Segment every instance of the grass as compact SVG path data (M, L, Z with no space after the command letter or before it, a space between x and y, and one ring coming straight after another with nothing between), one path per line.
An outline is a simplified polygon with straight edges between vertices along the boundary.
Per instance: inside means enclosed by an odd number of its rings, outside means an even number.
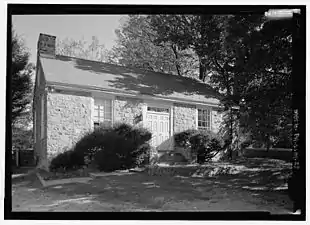
M44 180L54 180L70 178L83 177L88 177L90 171L86 170L69 171L65 172L49 172L42 170L40 170L38 171L41 176Z
M112 175L95 179L85 184L69 184L43 188L33 173L13 180L12 189L13 190L12 201L13 211L118 211L176 211L180 210L184 211L222 211L227 210L232 211L236 210L249 211L254 210L256 211L265 210L276 213L290 212L292 206L285 189L277 189L277 187L285 186L285 175L288 171L290 166L280 161L272 161L264 159L252 159L245 161L240 160L232 163L222 163L223 167L228 165L238 168L240 172L233 174L226 174L210 177L193 177L187 172L190 167L194 173L196 165L184 167L184 166L174 167L183 172L176 176L150 176L146 173L122 173L122 176ZM199 168L210 168L211 164Z

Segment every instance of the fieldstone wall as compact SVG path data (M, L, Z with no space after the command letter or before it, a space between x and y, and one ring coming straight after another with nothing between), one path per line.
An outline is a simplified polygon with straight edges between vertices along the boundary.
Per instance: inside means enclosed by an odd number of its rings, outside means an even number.
M85 132L91 130L92 126L91 112L93 100L91 97L86 94L66 93L65 92L59 93L48 93L47 98L47 134L48 138L47 143L47 163L49 163L52 158L56 156L56 155L69 149L74 145Z
M212 122L211 124L211 128L213 132L218 133L220 129L222 123L223 117L222 113L214 109L213 108L211 112L212 116L211 114L212 117L211 122Z
M173 121L174 133L176 133L189 129L195 129L196 127L196 106L194 105L179 104L175 103L173 107Z
M145 104L142 100L138 99L122 97L121 96L117 96L114 101L114 122L124 122L133 125L142 126L143 124L143 107Z

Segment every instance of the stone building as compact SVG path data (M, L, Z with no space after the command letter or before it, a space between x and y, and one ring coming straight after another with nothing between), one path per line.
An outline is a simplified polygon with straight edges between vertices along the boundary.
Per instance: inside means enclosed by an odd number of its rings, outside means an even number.
M172 134L191 128L203 128L217 132L221 121L221 115L218 111L220 97L212 88L205 84L189 78L125 67L105 63L58 55L55 55L55 45L56 37L40 33L38 43L37 64L34 100L34 116L35 152L37 156L37 164L39 168L47 169L51 159L58 154L72 147L84 132L91 130L100 123L112 124L123 121L134 125L147 127L152 133L151 143L159 151L174 150Z

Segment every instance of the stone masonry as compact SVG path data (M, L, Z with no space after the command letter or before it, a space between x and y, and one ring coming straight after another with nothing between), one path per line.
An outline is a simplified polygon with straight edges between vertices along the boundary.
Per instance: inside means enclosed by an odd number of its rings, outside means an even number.
M142 113L143 109L142 109L145 104L142 100L132 98L128 98L117 96L115 100L114 101L114 122L124 122L133 125L142 126L143 122L143 118Z
M189 129L195 129L196 125L196 106L194 105L188 105L175 103L173 109L173 121L174 133L176 133Z
M80 95L70 94L57 93L48 93L47 98L47 134L48 138L47 143L47 157L48 163L54 157L58 154L72 147L85 132L91 130L92 126L92 121L91 112L93 100L92 97Z
M92 119L92 109L94 104L94 100L90 94L63 92L46 92L46 109L47 113L46 118L47 136L48 138L45 144L47 150L44 155L44 160L41 161L41 167L47 169L51 159L60 153L72 148L82 135L93 128ZM113 102L114 123L121 122L125 122L137 126L143 126L143 107L147 104L142 101L144 100L117 96L116 96ZM180 132L189 129L195 129L196 125L196 105L176 104L173 105L173 129L174 133ZM212 129L218 132L221 116L214 110L212 110ZM183 151L179 150L178 152L185 155Z
M222 113L221 113L218 111L214 109L212 111L211 122L212 120L211 127L212 131L216 133L219 132L222 121Z

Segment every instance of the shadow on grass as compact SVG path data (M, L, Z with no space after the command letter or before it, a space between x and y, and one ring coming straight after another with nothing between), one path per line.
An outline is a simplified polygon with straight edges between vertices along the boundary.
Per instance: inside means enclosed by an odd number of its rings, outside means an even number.
M186 209L191 209L197 202L207 209L214 203L218 203L226 199L236 200L235 192L247 196L255 196L273 204L275 202L282 207L290 208L288 201L285 188L281 189L285 184L285 173L289 173L290 168L276 163L256 160L250 160L246 162L222 163L224 165L237 166L239 169L238 173L229 175L222 175L215 177L206 177L194 178L189 175L198 168L186 167L178 168L183 175L173 176L150 176L146 173L123 174L123 176L108 176L95 179L86 184L67 184L44 188L40 187L33 187L32 182L22 183L29 179L21 180L15 184L28 189L35 188L41 191L47 196L49 196L49 200L44 203L44 207L39 207L40 203L32 204L36 209L41 210L51 211L63 209L98 211L135 211L172 209L168 207L178 207ZM246 197L247 201L251 201L251 197ZM208 168L206 165L200 168Z

